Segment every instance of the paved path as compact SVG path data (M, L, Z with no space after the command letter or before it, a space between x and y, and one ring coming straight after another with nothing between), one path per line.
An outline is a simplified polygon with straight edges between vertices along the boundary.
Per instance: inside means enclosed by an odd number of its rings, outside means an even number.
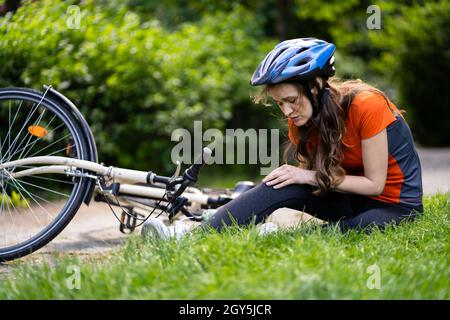
M450 190L450 148L418 148L419 156L421 160L423 180L423 188L425 194L430 194L438 192L445 192Z
M105 204L92 201L90 206L88 207L83 204L82 207L73 220L61 234L49 244L37 252L20 260L27 261L40 261L52 256L53 253L60 252L67 254L85 255L90 256L104 253L111 249L119 246L126 239L126 235L121 234L118 229L118 223L110 211L109 207ZM439 191L444 192L450 190L450 148L438 149L419 148L418 150L422 165L424 193L431 194ZM298 219L298 214L294 217L295 213L291 212L291 215L285 214L281 216L282 224L287 225L294 219ZM7 272L12 268L7 264L0 267L0 272Z

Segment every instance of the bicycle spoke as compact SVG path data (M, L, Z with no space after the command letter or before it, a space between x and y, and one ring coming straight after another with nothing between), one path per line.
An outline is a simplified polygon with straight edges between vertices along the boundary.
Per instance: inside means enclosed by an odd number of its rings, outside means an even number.
M30 135L29 139L25 146L21 149L16 151L16 152L9 157L8 162L9 160L9 159L13 158L13 156L20 152L22 152L21 153L18 158L25 158L27 155L32 149L35 144L43 138L35 138L37 139L30 143L29 142L33 137L34 136ZM65 124L63 122L61 125L54 129L48 132L48 134L56 130L63 125ZM25 155L23 155L23 153L25 150L30 144L31 146ZM51 123L56 116L56 114L52 119L47 126L49 127ZM39 124L34 124L36 125L40 124L38 123Z
M53 217L48 211L48 210L41 206L41 204L34 198L30 192L23 187L17 179L16 180L17 185L21 187L23 191L27 193L30 198L43 210L47 213L50 218L53 219Z
M37 110L44 99L50 87L49 86L41 98L39 102L36 106L31 108L32 110L29 114L24 122L24 123L17 136L14 140L13 143L14 146L15 144L17 140L20 136L23 130L28 122L31 118L35 112ZM6 154L8 154L11 149L13 146L10 146L8 149ZM10 154L13 152L12 150ZM34 103L33 105L35 105Z
M4 213L4 209L3 211L4 205L4 196L5 198L4 194L6 193L2 193L2 200L0 206L0 214L3 215ZM5 236L5 247L7 244L6 238L7 232L6 228L5 231L3 233ZM1 186L2 188L3 190L3 180ZM1 219L1 215L0 217Z
M70 182L66 180L62 180L53 178L44 177L36 175L30 175L26 177L28 178L32 178L46 180L51 181L58 182L71 185L75 185L75 183L74 182ZM37 168L34 166L16 166L18 167L14 167L14 169L17 168L33 168L31 169Z
M19 241L19 237L18 235L17 228L14 216L15 215L11 213L11 209L8 207L7 209L10 217L12 221L13 226L13 230L15 237L16 241ZM6 240L7 240L5 237L5 242L8 243ZM15 210L15 207L12 203L12 205L14 208Z
M44 180L58 182L71 185L75 185L75 183L67 181L51 178L38 176L36 175L31 175L26 177L31 178L40 179Z
M70 197L70 195L64 194L47 188L34 184L21 180L20 179L20 183L26 184L37 188L40 189L48 191L56 194L61 195L65 197ZM12 179L17 181L18 179L12 177Z
M28 150L23 157L22 157L22 153L19 157L19 158L24 158L27 157L27 156L37 142L41 140L43 138L37 138L32 144L30 148ZM49 131L47 135L54 132L62 126L65 124L63 123L56 128ZM52 119L47 126L48 127L50 127L51 124L56 116L56 114ZM25 148L27 147L26 145Z
M37 198L41 199L42 200L50 205L55 206L53 207L59 208L59 206L58 206L52 202L34 193L30 192L31 194Z
M82 198L80 194L87 185L87 180L66 175L63 171L54 172L47 167L50 163L39 165L33 164L21 165L0 169L0 239L0 261L7 261L31 253L55 237L72 218L82 202ZM59 156L82 160L83 156L79 151L89 147L89 142L82 138L82 132L78 125L79 119L73 115L65 113L65 108L56 101L50 101L45 96L52 86L47 86L44 93L20 88L11 88L0 89L0 165L12 161L25 159L38 156ZM14 171L19 172L23 170L31 170L30 174L24 172L22 177L13 177Z
M11 126L11 100L9 100L10 104L9 102L9 112L8 110L9 118L8 116L9 122L9 126ZM11 135L9 133L9 138L8 142L9 141L8 145L10 146L10 139ZM19 109L18 112L20 109L21 105L19 105ZM16 115L17 117L17 113L16 111Z
M64 150L69 147L70 148L74 147L76 145L72 144L55 151L51 153L46 155L47 156L51 156L60 152ZM19 167L30 168L36 168L36 166L17 166ZM15 170L17 167L15 167L9 172L15 172ZM36 153L30 156L31 157L36 156L34 155L38 154L41 150Z
M22 150L22 152L19 156L19 158L21 158L24 150L29 144L30 140L34 137L31 133L28 138L28 140L25 144L25 145L22 149L18 149L21 147L23 140L21 142L17 147L17 151L16 151L11 155L9 159L10 159L16 154ZM46 110L45 108L44 111L40 114L38 119L37 122L35 122L32 124L38 127Z
M53 152L49 154L45 155L47 156L51 156L56 154L62 151L68 149L66 148L71 148L76 146L73 144L71 145L69 145ZM37 154L35 154L31 156L29 157L31 157L35 155Z
M13 224L14 230L13 230L16 237L16 240L19 241L19 237L18 236L16 223L14 218L14 214L13 216L9 207L8 205L7 208L8 212ZM0 211L1 212L3 212L4 202L4 197L5 193L7 195L6 191L3 187L3 181L1 187L3 191L2 192L2 208ZM14 208L15 209L14 203L11 200L11 204ZM5 236L5 246L8 244L6 240L7 240ZM6 234L7 234L7 232L3 233ZM3 178L1 179L3 180Z
M33 216L40 226L41 228L45 228L44 227L40 221L37 217L33 210L30 206L27 200L26 203L31 212ZM17 190L22 198L25 199L26 199L23 195L19 188L18 189L16 183L12 180L11 179L11 183L15 185Z
M0 163L2 163L2 158L3 158L2 154L2 150L0 147ZM0 135L0 146L2 144L2 140Z
M70 133L65 136L59 139L46 147L42 149L41 149L32 155L28 157L33 157L40 152L41 152L46 149L58 142L68 137L69 135L70 137ZM67 147L60 149L59 151L63 150Z
M17 141L22 133L22 132L29 120L37 109L37 106L35 109L34 105L35 105L34 103L32 109L29 114L25 120L23 125L16 137L13 141L12 145L9 145L9 147L5 155L13 153L15 150L14 148L17 142Z
M9 141L8 145L10 148L11 142L10 144L11 132L12 124L14 124L14 123L19 111L20 111L23 102L22 100L19 106L18 110L17 110L12 123L9 124L8 133L6 137L5 136L5 140L1 146L0 149L3 150L4 143L6 143L6 141ZM11 100L9 100L9 111L10 113L11 105ZM2 159L3 161L3 156Z

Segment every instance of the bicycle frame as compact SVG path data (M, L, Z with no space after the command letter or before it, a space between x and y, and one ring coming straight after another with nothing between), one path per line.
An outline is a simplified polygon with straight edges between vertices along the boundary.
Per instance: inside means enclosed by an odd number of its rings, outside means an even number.
M194 187L201 169L206 163L212 152L209 148L203 148L201 156L180 175L180 163L173 177L161 176L149 171L141 171L115 167L99 164L95 140L87 122L73 103L50 86L46 86L44 93L26 88L0 88L0 103L7 118L2 119L2 129L6 129L5 138L0 140L2 147L8 140L7 158L2 155L0 166L1 208L0 225L3 229L0 233L4 240L4 245L0 247L0 261L6 261L27 255L44 246L62 231L76 214L83 202L88 206L93 197L96 202L106 202L119 222L121 232L130 233L140 226L156 211L156 218L166 212L170 224L180 217L179 212L194 222L202 222L204 210L218 207L232 200L238 193L230 193L229 190L199 189ZM27 156L31 149L42 137L34 132L36 126L46 133L60 129L61 138L47 142L47 147L39 146L31 156ZM42 156L33 156L53 145L55 149L60 149ZM39 126L47 110L48 129ZM71 158L67 148L76 145L76 156ZM22 219L25 223L16 224L16 217ZM21 152L16 160L11 160L17 152ZM117 215L112 206L120 207ZM50 126L55 118L60 122ZM11 101L20 101L13 103L13 111L11 107ZM16 123L16 118L21 119L21 123ZM32 214L19 214L22 212L29 212ZM31 146L25 154L24 150ZM11 136L13 141L11 150Z
M162 199L166 191L162 188L156 186L152 186L151 179L151 172L127 169L115 167L109 167L90 161L54 156L40 156L27 158L4 163L0 165L0 170L17 166L49 164L48 165L29 169L22 170L17 172L8 173L13 179L36 174L48 174L52 173L70 175L95 179L99 177L106 177L118 184L118 193L156 199ZM207 205L211 198L211 195L206 195L196 188L188 187L182 195L191 203L195 203L199 205ZM78 169L85 169L91 173L81 173ZM139 186L138 183L145 184L148 186Z

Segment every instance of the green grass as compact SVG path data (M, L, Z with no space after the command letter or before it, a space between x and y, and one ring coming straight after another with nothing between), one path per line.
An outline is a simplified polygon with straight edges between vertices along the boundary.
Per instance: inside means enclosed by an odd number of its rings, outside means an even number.
M196 233L179 241L146 243L137 236L129 239L124 247L100 258L81 259L70 257L54 257L54 262L37 265L19 263L13 272L2 276L0 283L0 298L5 299L381 299L450 299L450 221L449 217L450 207L449 194L440 194L425 199L425 215L414 222L388 227L384 232L376 230L369 234L355 231L343 234L335 230L322 230L316 227L302 226L294 231L285 231L259 238L255 227L241 229L233 227L223 233ZM381 272L380 289L368 289L367 283L372 265L376 265ZM71 277L70 266L80 267L80 289L68 289L67 282Z
M254 173L245 171L241 168L232 172L227 173L222 171L215 170L215 168L210 167L206 167L202 169L200 174L199 179L196 185L198 187L226 188L234 188L237 181L243 181L247 180L252 181L256 183L261 180L264 176L259 175Z

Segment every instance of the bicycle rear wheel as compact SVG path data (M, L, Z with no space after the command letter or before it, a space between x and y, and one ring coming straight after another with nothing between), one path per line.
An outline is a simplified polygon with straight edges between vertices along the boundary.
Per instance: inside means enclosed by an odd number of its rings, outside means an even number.
M0 168L0 261L6 261L26 255L42 247L59 234L70 221L81 205L88 179L53 173L45 173L22 176L18 178L13 177L17 172L41 166L42 165L31 165ZM39 156L60 156L86 160L88 145L82 134L81 128L74 116L44 93L22 88L0 89L0 165L16 160Z

